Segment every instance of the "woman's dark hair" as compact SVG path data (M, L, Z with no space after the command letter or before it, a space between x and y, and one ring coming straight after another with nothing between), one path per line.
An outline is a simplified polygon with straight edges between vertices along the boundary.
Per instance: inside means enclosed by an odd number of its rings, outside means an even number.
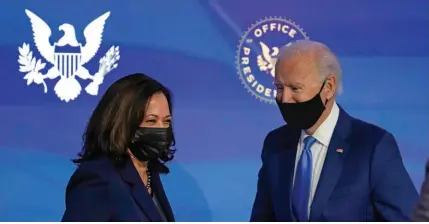
M120 79L111 85L103 96L93 112L82 137L83 141L82 151L78 154L79 158L72 160L77 166L83 162L92 160L101 156L106 156L116 163L123 161L128 155L127 151L130 141L144 118L146 109L149 101L152 96L157 93L163 93L167 99L169 105L170 113L172 113L172 105L171 94L169 90L157 81L141 73L126 76ZM175 145L174 133L173 135L172 142L169 149L168 158L164 158L164 163L173 159L175 150L171 148Z

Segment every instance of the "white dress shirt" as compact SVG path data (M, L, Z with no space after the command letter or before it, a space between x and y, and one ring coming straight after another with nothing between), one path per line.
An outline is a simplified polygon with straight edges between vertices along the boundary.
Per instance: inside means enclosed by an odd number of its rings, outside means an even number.
M311 147L312 157L312 177L310 189L309 208L309 215L311 206L316 190L325 159L328 149L329 144L339 116L339 108L335 101L330 113L327 118L318 128L312 136L317 140ZM304 145L304 139L309 135L303 130L298 144L296 157L295 164L295 171L301 155ZM293 179L295 181L295 173Z

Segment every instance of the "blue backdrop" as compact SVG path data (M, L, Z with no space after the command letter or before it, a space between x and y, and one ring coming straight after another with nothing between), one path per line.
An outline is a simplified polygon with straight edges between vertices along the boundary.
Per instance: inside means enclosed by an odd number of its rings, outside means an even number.
M29 1L19 0L14 1L0 0L0 71L1 75L0 102L0 221L59 221L64 209L64 189L75 167L70 161L80 149L84 127L101 95L110 84L126 74L143 72L161 81L173 91L175 107L174 117L177 139L177 160L170 165L173 172L163 178L167 193L178 221L247 221L255 195L257 172L260 166L260 153L263 140L267 132L283 124L281 117L276 106L259 100L248 91L239 78L235 62L239 41L251 25L266 17L277 16L289 18L302 28L311 39L326 43L338 56L344 70L344 94L337 100L352 115L381 126L392 132L398 140L406 167L419 190L422 182L425 161L428 156L429 92L429 16L429 2L425 0L350 0L346 1L336 0L313 1L309 0L207 0L203 1L193 0L167 1L163 0L127 0L57 1L51 0ZM48 91L44 94L44 87L33 83L27 86L24 73L19 71L18 48L27 43L34 57L47 63L43 75L51 66L39 53L34 43L31 23L24 10L32 11L49 25L52 31L51 45L64 35L57 28L64 23L75 25L77 41L85 43L84 28L92 21L107 11L111 12L104 29L102 44L97 54L85 67L93 74L98 70L98 61L112 45L120 46L120 57L117 68L106 75L97 96L88 95L83 89L77 99L67 102L61 101L54 92L54 85L59 79L46 81ZM78 79L84 89L89 82ZM265 75L254 68L255 76ZM284 40L276 36L277 45Z

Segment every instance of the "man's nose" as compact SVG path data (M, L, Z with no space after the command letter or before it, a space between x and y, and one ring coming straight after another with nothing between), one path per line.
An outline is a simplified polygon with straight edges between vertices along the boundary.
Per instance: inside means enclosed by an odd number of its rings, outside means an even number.
M290 89L289 88L285 88L282 93L281 98L281 102L284 103L293 103L294 101L292 97L292 94Z

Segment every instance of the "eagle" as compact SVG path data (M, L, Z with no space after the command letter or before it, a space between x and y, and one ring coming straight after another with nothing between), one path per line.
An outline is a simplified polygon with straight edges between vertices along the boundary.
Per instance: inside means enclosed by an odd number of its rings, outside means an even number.
M270 49L266 44L261 41L259 43L261 47L262 53L262 55L258 55L257 58L257 62L259 67L261 71L264 71L268 73L273 77L274 77L275 73L275 65L279 51L279 47L273 47Z
M76 32L73 25L66 23L62 24L57 28L65 34L54 44L49 43L52 32L47 23L34 13L26 9L25 12L29 18L31 23L35 45L41 56L54 66L48 70L47 78L53 79L60 76L60 79L55 86L54 89L59 98L67 102L76 98L80 93L82 88L74 76L78 76L82 79L93 79L93 77L83 65L90 61L95 56L101 45L103 32L106 20L110 15L110 11L105 13L97 18L87 25L83 32L85 39L85 45L78 42L76 38ZM78 53L72 53L76 60L60 60L61 53L55 51L59 47L65 47L78 48ZM66 64L74 62L71 71L66 71L71 74L64 74L66 72L62 65L71 66Z

